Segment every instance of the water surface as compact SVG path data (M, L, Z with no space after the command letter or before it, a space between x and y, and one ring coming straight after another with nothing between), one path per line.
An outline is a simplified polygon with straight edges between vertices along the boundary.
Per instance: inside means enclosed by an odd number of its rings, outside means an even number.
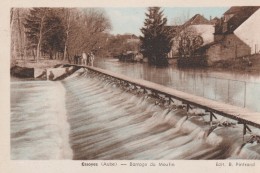
M150 81L180 90L189 93L211 99L250 109L254 111L260 112L260 75L251 75L243 73L235 72L215 71L204 69L179 69L173 66L170 66L166 68L161 68L150 66L145 63L128 63L120 62L115 59L96 58L95 66L129 76L134 78L138 78Z
M155 100L144 95L139 95L128 92L118 87L116 83L101 78L82 69L64 80L52 82L50 81L15 81L11 82L11 159L27 159L31 160L36 159L65 159L88 160L124 160L128 160L187 159L260 159L260 147L258 143L247 144L243 145L242 130L241 125L234 125L230 127L217 127L212 133L209 124L209 116L198 116L190 113L188 120L186 110L178 108L170 109L164 106L155 105ZM217 122L233 121L219 116ZM259 130L253 128L254 133L259 134ZM251 136L248 133L246 140Z

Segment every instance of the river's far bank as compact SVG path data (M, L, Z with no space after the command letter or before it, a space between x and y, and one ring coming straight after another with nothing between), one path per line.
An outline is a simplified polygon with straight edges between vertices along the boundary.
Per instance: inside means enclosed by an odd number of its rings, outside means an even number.
M242 57L241 57L234 59L221 60L204 67L202 66L195 67L197 66L188 67L190 66L184 67L178 67L177 60L178 59L169 59L169 66L174 67L181 69L201 69L217 71L222 72L232 72L244 74L253 75L260 75L260 54L256 54L248 56Z
M253 74L260 74L260 54L254 54L254 55L242 57L234 59L225 60L219 61L213 64L212 66L206 68L220 71L224 71L222 70L229 72L229 71L233 72Z
M224 60L216 62L210 66L206 67L188 67L182 68L178 67L177 62L178 61L171 60L169 66L167 67L182 69L195 69L200 70L198 69L205 70L212 70L217 72L238 73L236 74L246 75L244 74L256 76L254 75L260 75L260 54L256 54L254 55L228 60ZM27 59L27 61L26 61L19 59L14 62L12 62L10 68L15 67L13 66L18 66L22 68L34 68L41 69L52 68L60 64L68 63L68 61L60 60L41 59L37 62L31 59ZM112 58L107 57L107 58L96 57L96 61L100 61L97 59L101 59L112 60L118 61L118 59ZM146 64L146 61L142 63ZM129 63L127 62L121 62L124 63ZM141 63L139 62L133 62L136 63Z

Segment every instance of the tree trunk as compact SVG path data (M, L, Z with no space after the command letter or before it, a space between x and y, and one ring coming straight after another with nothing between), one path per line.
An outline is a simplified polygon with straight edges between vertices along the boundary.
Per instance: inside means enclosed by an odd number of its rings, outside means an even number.
M24 48L23 46L24 54L24 58L25 56L24 60L26 63L27 57L27 45L26 47L27 43L26 36L26 30L24 26Z
M40 57L40 51L42 39L42 33L43 27L43 23L45 15L43 15L43 17L41 19L40 27L39 40L37 46L37 51L36 62L38 62Z
M68 42L67 44L69 36L70 24L70 12L68 8L68 15L67 24L66 37L64 49L64 53L63 60L66 60L67 52L67 46Z
M33 48L32 53L34 60L36 60L35 53L34 51L36 50L34 49Z
M16 49L16 39L15 41L16 35L14 34L16 34L15 30L13 28L14 22L14 18L15 12L14 8L11 8L10 24L11 36L11 59L14 60L15 60L17 56Z
M50 58L52 61L53 57L53 52L51 48L50 50Z
M19 44L18 42L19 46L19 52L22 60L24 58L23 55L23 45L22 34L21 27L20 16L18 8L17 11L17 17L18 23L19 37Z

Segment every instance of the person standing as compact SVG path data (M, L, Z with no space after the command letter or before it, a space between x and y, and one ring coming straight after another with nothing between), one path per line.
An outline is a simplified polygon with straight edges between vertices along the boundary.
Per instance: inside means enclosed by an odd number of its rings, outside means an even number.
M92 67L94 62L94 58L95 58L93 53L91 51L90 56L90 61Z
M87 53L87 65L90 65L90 53Z
M83 52L82 57L82 61L83 65L87 65L87 56L85 52Z

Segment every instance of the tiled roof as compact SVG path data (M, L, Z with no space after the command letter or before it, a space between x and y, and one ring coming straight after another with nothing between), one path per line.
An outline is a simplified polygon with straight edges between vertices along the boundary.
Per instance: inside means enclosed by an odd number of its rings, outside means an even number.
M228 26L230 31L232 32L237 28L250 17L253 13L259 9L259 7L246 7L248 8L244 8L231 18L228 22Z
M233 14L235 14L241 10L241 7L235 6L232 7L225 12L224 15Z
M185 27L192 25L200 25L205 24L210 25L211 23L211 22L201 15L199 14L198 14L194 15L194 16L182 25Z
M215 28L215 34L226 34L233 33L234 29L235 30L243 23L254 13L260 8L259 6L243 6L239 7L232 7L226 12L223 14L226 15L233 14L233 16L227 21L225 23L223 17L220 22L218 22ZM227 29L222 29L225 27Z

